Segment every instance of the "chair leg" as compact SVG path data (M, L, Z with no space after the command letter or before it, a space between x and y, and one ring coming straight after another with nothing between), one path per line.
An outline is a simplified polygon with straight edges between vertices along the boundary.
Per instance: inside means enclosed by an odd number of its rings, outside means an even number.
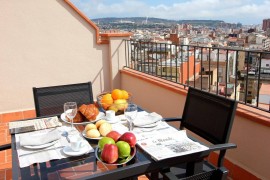
M168 180L171 178L167 176L171 176L166 174L169 173L170 173L170 168L165 168L167 169L163 169L161 173L163 177L163 180Z
M227 180L228 172L228 171L225 167L221 167L219 168L214 172L216 173L215 176L216 179L225 180Z
M155 180L159 179L159 171L154 171L148 174L148 178L152 180L152 179Z

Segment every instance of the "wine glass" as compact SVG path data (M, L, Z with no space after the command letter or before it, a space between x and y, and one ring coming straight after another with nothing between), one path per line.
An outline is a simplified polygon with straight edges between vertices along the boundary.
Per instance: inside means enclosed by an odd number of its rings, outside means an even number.
M66 117L70 120L71 124L71 131L74 130L73 122L73 118L76 116L77 112L77 103L75 102L68 102L64 103L64 110Z
M133 122L137 115L137 111L138 111L137 105L133 104L128 104L127 108L124 110L125 117L126 117L129 123L129 131L132 131L133 129Z

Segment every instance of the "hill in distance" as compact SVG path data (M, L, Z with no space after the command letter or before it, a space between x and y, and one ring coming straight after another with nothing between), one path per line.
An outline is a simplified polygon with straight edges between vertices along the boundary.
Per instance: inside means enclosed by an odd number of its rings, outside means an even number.
M211 26L226 22L219 20L171 20L158 18L148 17L150 18L142 17L124 17L120 18L112 17L108 17L106 18L101 18L91 19L95 22L101 24L121 23L130 22L128 23L133 22L136 24L146 24L146 20L147 20L147 24L163 24L167 25L178 24L185 24L198 25L202 25Z

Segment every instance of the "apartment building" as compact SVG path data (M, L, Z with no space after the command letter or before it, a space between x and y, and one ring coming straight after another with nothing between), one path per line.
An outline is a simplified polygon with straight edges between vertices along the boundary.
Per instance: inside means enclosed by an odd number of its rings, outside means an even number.
M266 50L270 51L270 38L265 38L267 39L262 40L262 46L264 50Z
M262 29L265 31L267 31L268 28L270 28L270 19L263 19Z
M262 74L270 74L270 59L261 59L261 70L260 70Z
M237 92L237 100L245 102L245 101L250 104L254 104L256 102L256 98L258 91L257 93L258 81L252 78L251 78L246 82L248 83L244 83L244 82L239 83L239 87L240 87L238 91ZM247 91L244 90L247 89Z

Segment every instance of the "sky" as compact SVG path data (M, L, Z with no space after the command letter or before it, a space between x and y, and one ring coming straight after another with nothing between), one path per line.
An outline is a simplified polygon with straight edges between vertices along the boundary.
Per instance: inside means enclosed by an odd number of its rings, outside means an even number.
M270 0L71 0L75 5L91 19L109 17L150 17L177 20L222 20L228 23L236 23L240 22L244 25L253 25L262 24L262 20L270 18Z

